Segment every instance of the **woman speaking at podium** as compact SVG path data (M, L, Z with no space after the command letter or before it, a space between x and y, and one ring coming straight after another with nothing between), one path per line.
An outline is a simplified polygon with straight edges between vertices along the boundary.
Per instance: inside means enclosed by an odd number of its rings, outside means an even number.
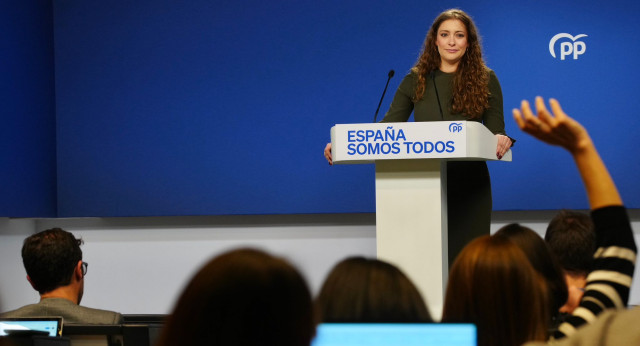
M505 134L501 88L495 73L485 65L482 56L480 40L476 27L469 15L458 9L451 9L441 13L435 20L427 34L422 52L416 64L404 78L399 86L389 109L381 122L406 122L413 111L415 121L451 121L468 120L482 122L498 139L496 157L500 160L513 144L513 140ZM447 207L448 213L449 265L465 245L477 236L489 234L492 206L490 178L487 166L484 161L448 161L447 166ZM324 152L326 159L332 163L330 142Z

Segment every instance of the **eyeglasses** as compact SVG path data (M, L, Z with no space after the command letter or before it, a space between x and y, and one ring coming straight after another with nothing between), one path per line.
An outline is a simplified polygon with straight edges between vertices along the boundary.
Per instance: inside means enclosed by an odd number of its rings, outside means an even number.
M88 266L88 263L83 261L81 265L82 272L83 278L86 275Z

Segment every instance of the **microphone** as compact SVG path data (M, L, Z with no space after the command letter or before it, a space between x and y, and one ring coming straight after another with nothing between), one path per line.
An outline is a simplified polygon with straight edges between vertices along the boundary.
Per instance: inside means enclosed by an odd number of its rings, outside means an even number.
M374 121L372 122L376 123L377 121L377 116L382 102L389 84L390 79L394 76L394 69L390 70L388 74L388 78L384 89L380 100L374 116Z
M441 116L441 120L444 120L443 113L439 96L437 87L435 81L435 70L433 71L431 71L429 75L430 75L431 80L432 80L438 104L439 110Z

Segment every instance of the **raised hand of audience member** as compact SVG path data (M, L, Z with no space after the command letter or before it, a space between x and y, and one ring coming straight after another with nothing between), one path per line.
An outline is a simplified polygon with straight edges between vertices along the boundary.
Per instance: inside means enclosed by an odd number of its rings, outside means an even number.
M553 99L549 101L553 115L548 111L541 96L535 98L536 114L534 115L527 100L523 100L521 104L521 110L515 109L513 111L514 118L520 129L540 140L552 145L560 146L573 153L577 150L593 145L590 137L584 127L565 113L557 100Z

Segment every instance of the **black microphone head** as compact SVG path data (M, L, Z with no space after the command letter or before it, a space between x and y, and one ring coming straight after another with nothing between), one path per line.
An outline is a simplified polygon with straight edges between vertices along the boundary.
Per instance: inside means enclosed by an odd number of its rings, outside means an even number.
M395 70L390 70L388 74L388 77L391 78L393 77L395 72L393 71Z

